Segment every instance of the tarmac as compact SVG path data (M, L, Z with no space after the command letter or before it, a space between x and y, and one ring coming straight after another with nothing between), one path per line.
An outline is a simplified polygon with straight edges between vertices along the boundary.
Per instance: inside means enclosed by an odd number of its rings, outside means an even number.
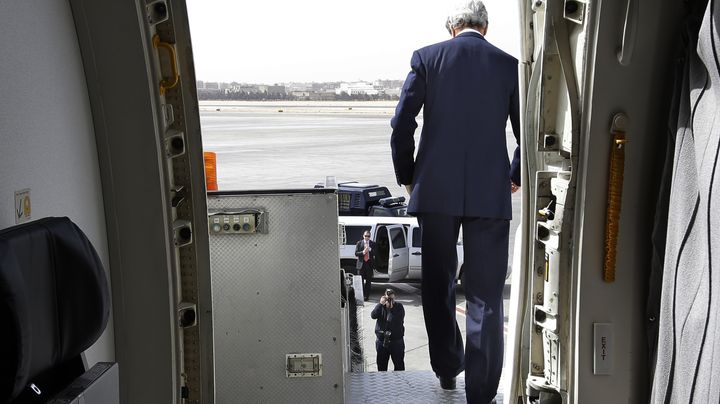
M391 132L390 123L396 102L218 102L200 101L200 111L204 150L217 153L217 177L219 190L262 190L310 188L332 176L337 182L350 180L387 186L393 196L408 196L404 188L396 184L389 142ZM373 283L371 301L361 308L358 320L361 330L365 372L376 372L374 322L370 317L370 312L387 286L395 287L397 300L404 304L406 312L405 326L406 366L407 371L429 371L430 366L419 285L410 283ZM457 287L457 319L461 331L465 331L464 308L465 304L462 286ZM514 234L519 222L519 192L513 195L513 219L510 224L510 240L514 240ZM514 150L515 140L510 130L506 134L509 156ZM419 140L422 127L421 113L416 132L416 145ZM507 312L510 285L506 284L504 307Z

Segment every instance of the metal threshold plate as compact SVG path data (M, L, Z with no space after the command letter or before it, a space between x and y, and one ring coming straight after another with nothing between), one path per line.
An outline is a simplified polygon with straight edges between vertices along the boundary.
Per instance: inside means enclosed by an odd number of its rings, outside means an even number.
M346 404L408 403L419 404L466 404L464 376L457 376L457 386L455 390L443 390L433 372L425 370L384 372L349 373L346 386L349 390L347 396ZM499 393L496 397L497 404L503 404L502 393Z

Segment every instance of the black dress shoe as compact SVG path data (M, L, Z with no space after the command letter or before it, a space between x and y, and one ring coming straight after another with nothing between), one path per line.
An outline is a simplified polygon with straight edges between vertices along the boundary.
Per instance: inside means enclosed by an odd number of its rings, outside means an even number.
M439 376L440 384L442 388L442 389L449 390L454 390L456 387L456 378L454 377L447 377Z

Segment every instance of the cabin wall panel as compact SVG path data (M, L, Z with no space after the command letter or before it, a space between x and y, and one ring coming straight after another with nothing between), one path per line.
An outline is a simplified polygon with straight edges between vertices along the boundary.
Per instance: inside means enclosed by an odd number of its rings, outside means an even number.
M0 229L16 225L15 208L15 190L31 189L31 219L53 216L67 216L85 232L95 247L107 271L109 261L99 167L92 117L83 67L74 24L68 2L48 0L0 2ZM113 319L96 344L86 352L88 363L114 360Z
M584 174L585 189L583 211L580 227L584 229L579 239L580 261L576 354L575 403L647 403L651 384L646 333L647 320L645 314L650 263L652 255L650 239L657 196L658 175L667 137L667 124L672 82L672 53L679 34L676 24L677 16L682 15L678 2L639 2L639 17L631 21L637 28L634 50L630 65L624 67L618 63L616 55L621 43L626 3L602 2L598 10L599 26L592 77L588 78L592 92L587 117ZM607 283L602 280L607 202L607 180L611 140L610 125L612 116L619 112L625 112L629 119L625 157L622 203L618 238L615 282ZM593 374L593 323L607 323L614 325L615 344L613 350L614 368L610 376Z

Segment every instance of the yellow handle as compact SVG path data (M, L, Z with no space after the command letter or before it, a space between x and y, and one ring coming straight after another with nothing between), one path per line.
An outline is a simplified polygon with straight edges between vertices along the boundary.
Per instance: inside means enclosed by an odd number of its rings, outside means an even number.
M169 54L170 58L171 68L172 74L172 78L162 78L159 85L160 94L163 95L165 94L166 90L170 89L174 87L178 84L179 80L179 75L177 67L176 56L175 49L171 43L161 42L159 37L156 33L152 39L153 46L157 49L157 48L161 48L167 50Z
M625 126L625 116L615 118L611 132L613 139L610 160L607 208L605 240L605 256L603 270L603 278L605 282L614 282L616 270L617 238L618 237L624 172L625 146L627 142L624 128ZM622 124L615 124L622 121Z

